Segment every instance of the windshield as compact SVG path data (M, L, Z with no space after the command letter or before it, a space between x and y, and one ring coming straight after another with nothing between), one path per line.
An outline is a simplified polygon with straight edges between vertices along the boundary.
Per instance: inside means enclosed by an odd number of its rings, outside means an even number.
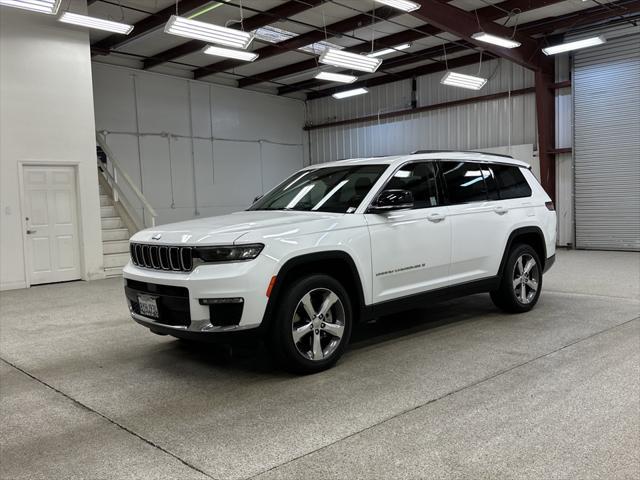
M354 212L388 165L363 165L361 166L345 166L320 168L298 172L256 202L249 210L281 210L314 211L344 213Z

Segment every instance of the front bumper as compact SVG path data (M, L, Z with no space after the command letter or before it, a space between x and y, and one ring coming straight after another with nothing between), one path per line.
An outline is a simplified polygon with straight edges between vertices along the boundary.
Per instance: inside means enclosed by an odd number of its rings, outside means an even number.
M158 333L166 333L177 336L185 333L198 334L214 333L218 334L256 329L262 324L268 300L266 292L274 270L273 262L266 258L253 260L254 261L222 264L199 265L190 272L171 272L142 268L129 263L123 270L127 300L132 319ZM202 299L227 299L230 298L242 298L241 314L236 311L234 319L219 318L215 315L222 310L201 303ZM141 315L136 299L139 294L156 296L161 318L155 319Z

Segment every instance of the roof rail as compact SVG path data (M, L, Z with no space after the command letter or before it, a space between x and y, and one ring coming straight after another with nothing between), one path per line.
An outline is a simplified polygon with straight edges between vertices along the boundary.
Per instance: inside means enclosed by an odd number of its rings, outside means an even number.
M513 156L505 154L477 151L453 150L448 150L440 149L438 150L417 150L410 153L413 154L421 154L444 153L478 153L480 154L496 156L513 159Z

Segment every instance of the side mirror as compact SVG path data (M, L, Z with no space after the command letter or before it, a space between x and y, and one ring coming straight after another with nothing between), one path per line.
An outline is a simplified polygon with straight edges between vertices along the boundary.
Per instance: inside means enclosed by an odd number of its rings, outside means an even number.
M371 213L382 213L395 210L412 208L414 205L413 195L411 191L399 189L389 189L381 192L368 210Z

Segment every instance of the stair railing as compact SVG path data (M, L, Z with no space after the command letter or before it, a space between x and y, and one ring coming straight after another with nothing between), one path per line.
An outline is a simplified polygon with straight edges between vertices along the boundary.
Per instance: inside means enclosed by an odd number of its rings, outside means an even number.
M105 132L98 131L96 134L96 141L108 158L106 168L98 168L113 191L113 199L116 204L120 204L139 230L149 227L155 226L157 217L158 216L155 210L127 173L121 166L113 152L107 143ZM121 186L127 185L129 190L133 193L142 206L142 215L139 215Z

